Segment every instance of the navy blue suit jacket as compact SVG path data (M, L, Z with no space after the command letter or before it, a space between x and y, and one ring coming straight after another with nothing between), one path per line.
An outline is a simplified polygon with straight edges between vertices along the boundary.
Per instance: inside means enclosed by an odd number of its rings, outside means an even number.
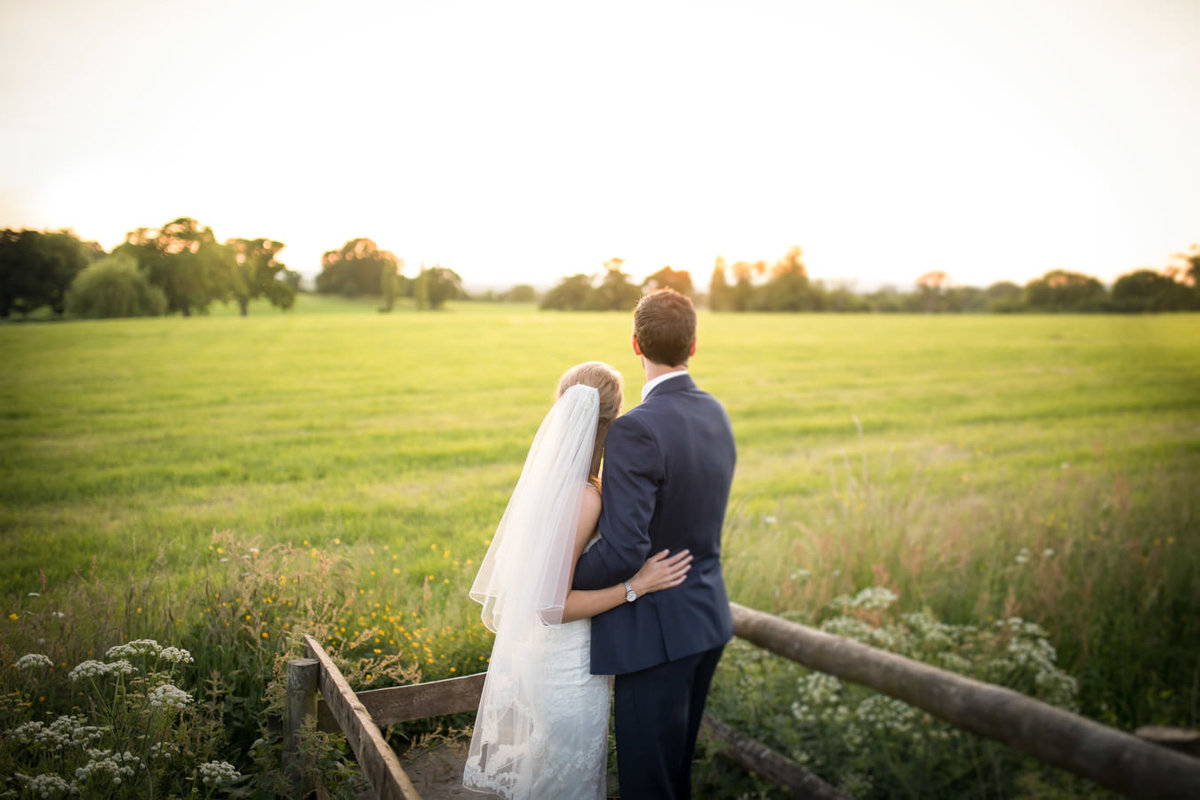
M734 438L726 411L716 399L699 389L688 374L659 383L642 403L614 421L606 438L599 529L602 538L581 556L576 567L573 584L575 589L601 589L631 578L651 554L667 548L673 553L687 547L695 559L683 585L639 598L592 618L591 671L595 674L627 674L724 645L733 636L733 623L720 563L721 534L736 458Z

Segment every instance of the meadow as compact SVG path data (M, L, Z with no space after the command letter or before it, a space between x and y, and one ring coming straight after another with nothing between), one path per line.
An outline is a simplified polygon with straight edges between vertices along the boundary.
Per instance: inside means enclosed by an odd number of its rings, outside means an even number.
M302 628L331 643L359 688L482 669L489 643L466 592L562 370L582 360L605 360L625 373L627 409L642 385L625 313L542 313L529 306L458 303L440 313L378 313L373 305L303 295L292 313L256 306L245 319L224 311L207 317L0 325L0 532L4 547L1 658L9 665L42 638L58 665L143 634L188 643L201 678L213 670L235 673L243 697L255 696L243 724L273 701L274 671ZM1016 616L1041 626L1062 670L1077 679L1079 710L1125 729L1148 723L1196 726L1200 720L1200 316L747 315L702 313L694 375L730 412L740 454L724 541L727 578L734 601L813 624L839 599L874 586L894 592L896 607L954 625L983 627ZM757 708L736 670L753 659L734 649L717 681L714 708ZM771 734L787 723L764 712L738 720L784 749L806 746ZM762 691L787 691L796 674L763 672ZM252 735L228 746L249 760Z

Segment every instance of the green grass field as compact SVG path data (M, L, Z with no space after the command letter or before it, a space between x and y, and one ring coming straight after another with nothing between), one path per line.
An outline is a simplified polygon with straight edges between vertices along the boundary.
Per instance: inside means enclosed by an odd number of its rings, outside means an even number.
M1200 315L1118 316L702 315L693 375L729 409L740 453L725 541L727 573L734 601L803 619L837 595L879 584L897 591L901 604L961 624L1017 613L1046 625L1066 668L1080 678L1084 712L1122 724L1197 724L1200 644ZM255 306L247 319L223 311L210 317L0 325L0 532L5 546L0 586L15 618L29 610L28 592L52 593L78 571L122 594L130 581L155 576L160 594L202 585L214 569L214 545L336 552L357 565L353 585L399 602L445 586L449 621L475 616L465 594L561 372L580 360L607 360L626 375L626 408L635 403L643 379L629 346L630 317L614 313L549 313L522 306L458 304L441 313L378 313L372 305L302 295L293 313Z

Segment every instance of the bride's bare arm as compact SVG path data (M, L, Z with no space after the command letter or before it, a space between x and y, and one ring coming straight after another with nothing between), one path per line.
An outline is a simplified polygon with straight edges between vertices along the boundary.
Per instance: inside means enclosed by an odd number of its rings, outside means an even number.
M686 549L671 556L665 550L653 555L628 582L639 596L680 585L685 579L693 557ZM599 590L569 590L565 600L562 621L567 622L590 617L611 609L626 601L626 589L622 583ZM576 562L595 530L600 510L599 492L590 487L585 492L577 533L574 557Z

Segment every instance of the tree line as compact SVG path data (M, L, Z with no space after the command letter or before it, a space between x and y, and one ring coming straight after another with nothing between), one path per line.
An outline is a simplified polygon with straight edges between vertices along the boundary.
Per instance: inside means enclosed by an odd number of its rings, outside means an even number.
M1093 276L1061 269L1050 271L1022 286L1008 281L995 282L986 288L954 285L944 271L932 271L919 276L912 291L903 292L891 286L860 294L847 287L810 279L800 246L792 247L772 265L764 261L728 263L718 256L712 272L707 295L696 294L689 273L665 267L638 285L620 270L622 260L612 258L600 275L578 274L564 279L541 298L540 308L566 310L632 310L643 291L667 285L700 301L713 311L975 313L1089 313L1106 312L1133 313L1200 310L1200 246L1194 245L1189 253L1175 256L1180 262L1160 271L1142 268L1119 276L1110 288Z
M810 279L800 246L793 246L775 263L715 260L706 295L696 291L690 272L664 267L639 283L622 270L624 259L610 259L599 274L572 274L541 296L531 285L518 285L506 292L469 297L458 274L442 265L422 266L414 278L403 276L404 262L369 238L357 238L323 254L315 292L353 298L378 298L381 311L392 311L398 298L409 298L418 309L440 309L451 299L539 303L541 309L629 311L646 291L670 286L714 311L992 313L1042 312L1152 312L1200 310L1200 244L1163 270L1139 269L1119 276L1110 288L1091 275L1055 269L1023 285L1001 280L985 288L954 285L944 271L921 274L911 292L888 287L861 294L844 285ZM282 309L292 308L302 277L278 260L285 244L270 238L217 240L212 230L185 216L154 229L138 227L108 254L97 243L83 241L69 231L0 230L0 319L48 307L54 315L87 318L206 313L213 302L235 302L245 316L252 300L263 299Z
M139 228L127 233L122 243L108 253L96 242L83 241L69 230L48 232L6 229L0 232L0 319L16 314L28 315L46 307L57 317L101 318L206 313L214 302L236 302L242 315L248 314L251 301L262 299L281 309L290 309L301 286L301 275L278 260L285 244L270 238L218 240L210 227L200 225L194 218L181 217L158 228ZM381 311L391 311L397 298L410 297L418 308L439 309L448 300L463 297L461 278L450 269L435 265L409 280L399 273L404 263L369 239L357 238L323 254L315 288L318 293L381 299Z

